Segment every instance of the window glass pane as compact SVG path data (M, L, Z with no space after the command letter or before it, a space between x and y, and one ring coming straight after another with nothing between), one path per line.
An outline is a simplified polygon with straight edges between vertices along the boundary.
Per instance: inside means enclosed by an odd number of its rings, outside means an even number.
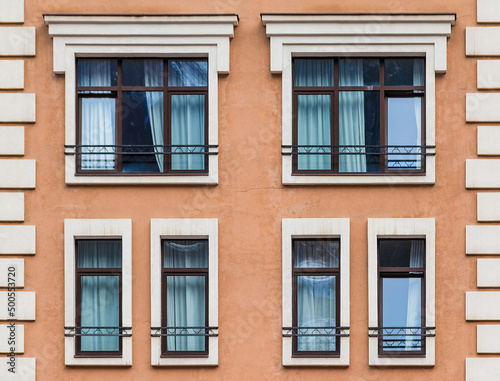
M391 334L401 333L401 336L383 336L383 350L390 351L409 351L421 349L421 337L417 336L409 336L408 334L416 333L420 334L421 330L405 328L405 327L422 327L421 299L422 289L422 278L383 278L383 327L404 327L397 329L384 329L384 333Z
M208 241L204 240L163 240L164 263L163 264L164 268L208 268Z
M101 59L78 59L78 86L90 86L94 87L111 86L117 86L117 60Z
M380 83L380 68L379 70L380 63L379 59L339 59L339 76L340 86L378 86Z
M76 240L77 250L77 266L80 268L121 268L122 252L122 245L121 240Z
M123 92L122 127L122 144L129 147L123 147L123 151L128 154L122 154L123 172L163 172L163 141L163 92Z
M163 86L163 60L139 60L135 59L133 60L122 60L122 76L123 86Z
M380 93L377 91L341 91L339 94L339 146L339 172L376 172L380 171L380 160L379 155L369 155L369 153L376 153L380 151ZM355 153L364 153L359 155Z
M298 327L336 327L336 276L297 276L297 321ZM336 336L299 336L297 339L297 351L336 351ZM302 334L324 333L332 333L332 329L299 329L298 332Z
M116 102L114 98L94 98L86 97L81 99L81 122L82 144L81 168L85 170L111 170L115 168L115 154L105 154L115 152L115 115L115 106Z
M189 86L207 86L208 78L208 62L205 60L168 60L168 85L173 87L180 86L178 87Z
M313 87L330 86L334 85L334 59L308 59L302 58L300 59L294 59L293 63L294 65L294 86L309 86Z
M169 329L167 333L203 333L206 331L200 327L205 327L206 322L205 315L205 276L167 276L167 298L166 302L167 316L167 327L192 327L188 329L184 328L180 329ZM167 336L167 351L205 351L205 336Z
M171 95L171 133L172 151L180 154L171 154L172 166L172 170L205 170L205 155L201 154L189 154L192 153L204 152L205 136L205 96L201 94L195 94L191 95Z
M378 241L379 247L379 253L380 267L409 267L413 268L424 267L425 245L425 239L417 239L413 240L409 239L384 239Z
M316 147L323 145L331 145L331 95L297 95L297 142L299 146L307 146L298 148L298 153L321 153L319 154L310 154L298 155L298 170L327 170L331 169L331 147Z
M339 267L339 241L335 240L294 240L293 243L294 267L299 268L335 268Z
M425 80L425 70L424 59L400 58L396 59L385 59L385 86L424 86Z
M417 155L421 150L420 145L422 144L421 129L421 106L422 97L401 98L387 97L388 111L388 142L390 155L388 155L388 168L393 169L422 169L422 160L421 155ZM393 147L395 146L404 146L402 147Z
M119 295L119 276L81 276L81 327L94 327L89 329L82 329L82 332L93 334L100 333L119 334L119 329L96 329L96 327L119 327L119 310L120 306ZM119 351L119 336L81 336L81 351Z

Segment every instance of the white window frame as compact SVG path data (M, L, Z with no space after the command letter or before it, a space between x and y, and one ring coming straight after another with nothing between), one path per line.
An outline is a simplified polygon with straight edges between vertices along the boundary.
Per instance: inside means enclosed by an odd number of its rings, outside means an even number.
M122 243L122 292L121 309L123 327L132 327L132 221L128 219L64 219L64 263L65 273L65 326L70 327L76 326L76 273L75 240L80 239L94 239L98 238L111 239L120 239ZM75 337L65 337L65 364L69 366L94 366L98 365L111 366L132 366L132 337L122 337L122 357L96 358L87 357L83 358L75 358ZM128 329L126 333L132 334L132 330ZM65 333L74 333L67 329Z
M366 15L332 14L264 14L260 17L270 39L271 59L271 72L282 74L282 146L292 146L292 57L319 57L340 55L349 56L370 56L379 57L389 54L408 56L417 55L425 55L426 63L425 145L435 146L435 74L446 72L447 39L451 33L451 27L455 22L455 14L431 14L396 15L378 14ZM282 155L282 181L283 185L337 184L435 184L435 156L426 156L426 175L338 175L292 175L292 155ZM428 149L427 153L434 153L435 149ZM282 152L291 152L289 148Z
M292 240L298 238L302 239L313 238L340 238L340 321L339 326L350 327L350 305L349 292L350 277L349 273L350 267L349 252L350 244L349 240L350 222L348 218L288 218L282 220L282 321L283 327L291 327L293 319L292 308L292 271L293 261ZM292 337L282 337L282 366L349 366L349 337L340 337L340 357L334 358L319 358L315 357L305 358L292 357Z
M151 15L138 17L134 15L51 15L44 15L45 22L49 27L49 34L53 39L54 73L65 75L65 145L73 147L76 143L76 59L82 57L205 57L208 61L208 145L218 145L218 74L229 74L229 41L234 35L234 28L238 23L238 15ZM209 171L208 175L178 176L160 175L156 176L140 174L136 176L126 175L76 175L76 157L72 148L66 148L65 152L71 154L65 156L65 179L68 184L218 184L218 155L209 155ZM218 152L213 147L208 152Z
M419 238L425 239L425 285L426 327L435 327L435 218L368 218L368 293L369 327L378 327L378 238L406 238L410 239ZM426 357L378 357L378 337L369 337L369 366L435 366L435 337L426 337Z
M210 327L218 327L218 219L151 219L151 327L161 327L161 304L162 292L161 277L163 265L162 260L162 239L208 239L208 277L209 281L208 300L208 323ZM161 357L161 337L151 337L151 365L156 366L218 366L218 336L208 337L208 357ZM213 333L218 333L218 330L213 330Z

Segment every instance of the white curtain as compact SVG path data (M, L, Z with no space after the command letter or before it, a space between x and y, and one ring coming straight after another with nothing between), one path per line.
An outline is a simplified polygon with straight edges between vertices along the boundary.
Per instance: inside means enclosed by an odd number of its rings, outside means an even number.
M422 319L421 312L422 282L422 278L409 278L408 289L407 319L406 326L409 327L420 327ZM422 240L411 240L410 259L410 268L420 268L424 266L424 256L425 242ZM406 336L406 350L415 349L413 344L421 343L421 338L413 336Z
M364 100L364 91L341 91L339 95L339 145L354 145L363 147L357 148L355 152L365 152L365 123ZM339 60L339 73L342 80L342 85L347 86L363 86L363 59ZM366 155L345 155L339 154L339 172L366 172ZM346 152L353 152L355 148L348 148Z
M423 60L415 60L413 67L413 82L414 86L424 86L425 72L425 66ZM417 140L416 145L422 145L421 132L421 106L422 98L414 97L414 103L415 117L417 132ZM415 157L416 163L416 168L420 170L421 166L422 156L418 155Z
M177 145L203 145L205 141L205 100L204 95L192 94L194 95L171 95L171 130L172 152L199 152L203 152L203 147L174 147ZM204 170L204 154L172 154L172 170Z
M150 123L153 141L153 145L158 146L163 146L164 142L163 133L163 123L164 119L163 102L163 92L146 92L146 97L149 121ZM145 86L162 86L163 64L161 60L144 60ZM154 147L154 151L158 154L155 155L160 172L164 172L164 155L162 154L164 151L163 147Z

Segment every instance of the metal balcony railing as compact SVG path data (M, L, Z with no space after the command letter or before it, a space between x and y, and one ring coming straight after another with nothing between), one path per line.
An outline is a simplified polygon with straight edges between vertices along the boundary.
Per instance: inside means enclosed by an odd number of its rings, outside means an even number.
M126 327L104 326L97 327L85 326L65 327L64 328L67 332L63 335L66 337L87 336L112 336L127 337L131 337L132 335L131 331L132 327Z
M182 327L151 327L151 337L162 337L174 336L176 337L183 336L198 337L196 336L213 337L218 337L218 327L204 326L188 326Z

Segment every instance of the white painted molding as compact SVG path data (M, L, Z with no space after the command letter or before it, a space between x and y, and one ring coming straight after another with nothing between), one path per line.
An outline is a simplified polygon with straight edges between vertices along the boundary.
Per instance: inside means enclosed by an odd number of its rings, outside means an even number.
M36 118L36 98L35 94L27 93L0 93L0 122L19 122L34 123Z
M426 273L425 278L426 326L435 327L435 218L368 218L368 295L369 327L379 327L378 312L378 238L425 238L425 257ZM426 355L422 358L378 357L378 337L369 337L369 366L435 366L435 337L426 337Z
M466 255L491 255L500 254L500 226L494 225L470 225L466 227Z
M0 23L24 23L24 0L0 0Z
M161 240L167 238L175 239L192 238L208 239L208 269L209 273L208 300L208 326L218 327L218 219L151 219L151 327L161 327L161 304L162 294L161 290L162 256ZM151 365L156 366L218 366L218 337L209 337L209 357L201 358L178 357L174 358L161 358L161 337L151 337Z
M498 376L500 373L500 358L466 358L466 381L498 381Z
M0 30L0 56L35 56L35 27L2 27Z
M7 127L2 126L0 129L0 155L24 155L24 127L11 126Z
M20 222L24 221L24 193L20 192L16 193L1 192L0 195L0 221L11 222Z
M466 159L466 187L473 190L474 188L481 189L500 188L500 159Z
M13 322L9 324L0 324L0 354L9 354L13 353L20 354L24 353L24 325Z
M121 239L122 245L122 327L132 327L132 221L128 219L64 219L64 255L65 277L65 326L72 327L76 326L75 277L75 240L81 238L110 238ZM122 337L122 358L75 358L75 337L65 337L65 364L83 366L107 365L112 366L132 366L132 337ZM132 330L126 332L132 333Z
M0 89L24 89L24 60L0 60Z
M9 283L14 283L16 288L24 288L24 259L14 258L0 258L0 287L9 287ZM11 271L12 268L15 268L14 272Z
M481 258L477 260L477 288L488 287L500 287L500 259L486 258Z
M36 226L16 225L0 225L0 254L27 254L25 255L35 254L36 250Z
M466 320L471 321L500 321L500 291L470 291L466 293Z
M340 326L350 327L350 252L350 222L348 218L291 218L282 220L282 327L293 327L292 302L292 238L340 238ZM340 337L340 358L321 358L317 357L305 358L292 357L292 337L282 337L282 366L349 366L350 356L350 337Z
M33 321L35 320L36 310L36 297L35 292L23 291L13 291L14 297L10 291L0 291L0 320L10 320ZM13 302L15 303L14 310L9 310L9 302Z
M477 126L477 150L478 155L500 155L500 126ZM500 72L500 66L499 69Z
M2 376L2 381L35 381L36 377L36 358L16 357L15 362L15 368L16 372L14 373L7 371L12 366L7 362L11 361L9 357L2 357L0 360L0 373Z
M500 221L500 192L490 193L477 193L477 221L482 222L487 222Z
M500 4L498 0L477 0L477 19L478 23L500 23Z
M500 325L477 325L477 354L496 354L500 353Z

